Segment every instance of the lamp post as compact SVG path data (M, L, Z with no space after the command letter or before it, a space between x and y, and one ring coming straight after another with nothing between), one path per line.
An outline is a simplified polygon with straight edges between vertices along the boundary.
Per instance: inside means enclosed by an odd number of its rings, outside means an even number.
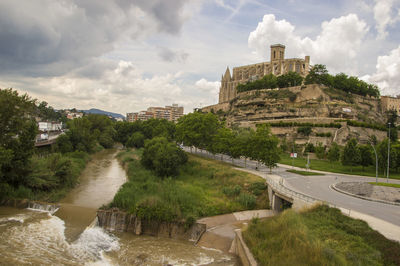
M376 159L376 183L378 183L378 158L376 150L373 144L372 143L371 141L370 144L372 147L374 151Z
M388 154L387 169L387 182L388 184L389 175L389 171L390 155L390 127L391 123L390 122L388 123L389 127L388 143Z

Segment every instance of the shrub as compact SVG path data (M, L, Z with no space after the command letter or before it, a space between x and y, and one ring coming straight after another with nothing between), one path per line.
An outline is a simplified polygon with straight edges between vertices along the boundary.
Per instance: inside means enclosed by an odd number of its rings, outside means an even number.
M305 136L309 136L311 134L312 130L311 126L301 126L303 127L299 127L297 130L297 132Z
M176 176L179 172L179 167L186 163L188 159L186 153L175 144L169 141L163 137L158 137L150 140L146 141L144 148L142 159L142 164L146 167L155 171L158 176L162 177L171 176Z
M254 208L256 205L256 198L255 196L251 194L246 192L242 192L239 196L238 199L238 201L244 208L249 209L254 209Z
M237 195L239 195L241 191L241 187L238 185L237 185L233 187L224 187L222 190L223 193L229 197L239 196Z

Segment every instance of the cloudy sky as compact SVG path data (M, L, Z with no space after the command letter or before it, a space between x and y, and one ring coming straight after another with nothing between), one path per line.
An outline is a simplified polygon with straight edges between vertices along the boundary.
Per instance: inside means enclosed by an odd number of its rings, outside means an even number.
M231 67L260 62L269 60L269 45L279 43L286 45L286 57L302 57L310 54L312 64L325 64L331 73L343 72L360 77L379 86L383 95L400 95L400 0L342 0L330 1L308 0L269 1L253 0L129 0L100 1L96 0L0 0L0 88L12 87L48 103L55 108L98 108L123 114L143 110L150 106L161 106L177 103L184 106L186 114L194 108L217 103L219 82L227 66Z

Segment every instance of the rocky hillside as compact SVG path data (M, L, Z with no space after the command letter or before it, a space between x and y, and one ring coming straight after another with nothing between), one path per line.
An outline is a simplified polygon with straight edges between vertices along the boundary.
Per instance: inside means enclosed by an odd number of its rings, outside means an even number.
M319 142L328 145L333 141L343 144L347 142L351 137L355 137L364 143L370 135L375 135L380 139L385 138L386 131L357 126L349 125L344 120L349 120L363 122L372 125L381 125L387 120L382 112L379 99L352 94L320 85L313 84L281 89L256 90L238 93L240 94L228 104L216 105L203 108L203 111L213 111L220 115L225 117L229 126L250 127L254 127L258 124L266 123L289 122L296 122L301 125L292 127L272 126L273 133L282 137L295 138L297 142L311 142L315 143ZM298 128L303 124L313 124L321 126L312 126L312 133L306 136L298 133ZM330 123L341 123L340 128L326 126Z

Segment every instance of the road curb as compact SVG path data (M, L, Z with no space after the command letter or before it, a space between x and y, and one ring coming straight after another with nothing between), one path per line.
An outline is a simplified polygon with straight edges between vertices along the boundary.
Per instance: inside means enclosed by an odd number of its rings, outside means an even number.
M387 201L378 199L370 198L371 197L366 197L351 193L340 189L335 186L340 183L330 184L330 188L340 193L355 197L366 200L370 201L383 203L391 205L400 206L400 203Z

